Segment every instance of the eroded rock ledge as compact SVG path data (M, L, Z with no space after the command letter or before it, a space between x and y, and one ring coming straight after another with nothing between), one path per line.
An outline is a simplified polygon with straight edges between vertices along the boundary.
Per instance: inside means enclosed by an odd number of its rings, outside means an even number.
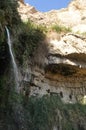
M52 37L48 37L48 41L47 39L48 45L48 52L47 57L45 54L44 62L44 66L40 68L38 65L33 66L29 66L23 73L24 73L24 76L20 88L22 88L23 84L23 83L28 85L26 86L28 87L24 88L24 94L28 95L29 96L38 96L40 97L44 95L49 95L53 94L55 95L59 95L64 102L68 103L68 102L72 103L76 103L77 101L81 101L82 99L86 94L86 64L85 66L86 60L86 43L84 38L80 36L71 34L67 34L63 36L62 36L60 41L52 35ZM41 59L41 55L39 55L40 57Z
M31 21L32 21L38 25L43 25L47 28L53 25L60 25L65 26L71 28L71 32L67 32L57 33L56 31L48 30L46 37L47 46L48 50L47 51L47 55L43 52L42 56L36 54L36 58L34 59L42 59L43 66L40 67L37 63L41 61L37 61L36 64L32 66L31 64L26 68L22 69L24 76L21 76L22 82L20 86L21 92L28 96L34 95L32 96L42 96L48 94L48 95L55 94L59 95L64 102L76 103L78 99L80 101L86 94L86 34L85 36L86 30L86 15L85 17L86 11L86 1L84 0L83 1L79 0L73 0L75 1L71 1L71 2L67 8L59 10L53 10L45 13L39 12L33 7L29 5L24 5L20 3L19 2L20 5L18 9L19 12L23 21L28 21L29 17ZM25 88L23 88L23 84L27 84Z

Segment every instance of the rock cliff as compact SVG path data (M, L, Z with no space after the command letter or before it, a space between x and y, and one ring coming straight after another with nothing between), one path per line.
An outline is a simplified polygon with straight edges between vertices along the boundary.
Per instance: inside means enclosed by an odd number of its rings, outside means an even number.
M48 30L46 34L46 40L48 48L47 55L45 56L44 54L37 56L39 57L35 57L43 60L43 68L39 69L41 68L37 66L30 67L28 64L29 68L28 66L25 71L23 71L24 75L25 75L22 80L23 83L27 82L28 86L30 85L28 92L28 96L32 95L36 96L36 95L40 96L48 94L48 95L52 94L56 94L61 96L63 97L61 97L64 102L68 102L75 103L78 99L79 101L83 98L81 97L85 98L86 92L86 76L85 78L86 72L86 64L85 66L86 60L85 61L86 55L86 14L86 1L84 0L83 2L80 0L73 0L75 1L71 1L67 8L66 8L59 10L52 10L48 12L43 13L38 11L33 7L29 5L28 4L24 5L21 3L18 4L20 5L18 9L18 10L20 14L23 21L28 21L28 17L29 18L38 25L44 25L47 30ZM59 32L58 27L57 30L50 29L51 26L59 26L60 29L64 29ZM43 55L44 55L44 59L43 56Z
M5 0L0 3L0 31L1 29L0 36L0 130L86 130L86 68L86 15L86 0L75 0L71 1L68 7L64 9L58 10L53 10L45 13L39 12L33 7L29 5L24 3L23 0L18 0L19 8L16 0L9 0L9 3ZM17 11L17 6L22 20L21 22L19 15Z
M33 21L38 24L43 24L47 26L51 26L53 24L62 24L66 26L74 27L78 26L77 29L79 28L80 31L80 27L84 29L86 29L86 28L84 28L84 27L86 23L86 15L85 17L86 11L86 1L84 0L83 2L79 0L80 1L75 0L73 1L71 1L67 8L65 8L58 10L52 10L48 12L43 13L36 10L35 8L27 4L26 5L22 5L20 2L20 7L18 9L19 12L23 21L27 21L29 17L32 21ZM86 30L82 30L85 31L86 31ZM34 16L33 14L34 12ZM52 16L52 20L51 18ZM33 8L33 11L32 9Z

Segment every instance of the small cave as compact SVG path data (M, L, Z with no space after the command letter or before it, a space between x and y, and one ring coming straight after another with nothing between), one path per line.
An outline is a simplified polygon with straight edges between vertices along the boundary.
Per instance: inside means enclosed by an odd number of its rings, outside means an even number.
M41 80L42 83L44 83L44 80Z
M69 99L72 100L72 94L69 94Z
M46 93L50 93L50 89L46 90L48 92Z
M41 87L39 87L39 90L41 90Z
M61 98L63 98L63 92L61 90L60 93L59 93Z

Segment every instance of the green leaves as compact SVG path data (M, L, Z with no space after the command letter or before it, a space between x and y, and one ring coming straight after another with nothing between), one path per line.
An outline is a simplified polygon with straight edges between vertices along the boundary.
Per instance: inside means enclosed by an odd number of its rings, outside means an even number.
M39 27L35 25L30 21L28 23L24 23L20 25L21 28L19 32L17 32L17 35L14 47L15 52L17 56L17 58L20 64L22 64L26 58L29 58L27 57L32 56L38 47L42 42L45 38L45 34L43 32Z
M66 33L71 32L71 28L60 25L55 25L51 28L54 30L58 33Z
M80 129L78 127L79 123L81 128L82 127L85 128L85 124L86 110L85 112L86 106L81 105L77 103L75 104L66 104L62 103L62 102L59 96L57 95L49 95L51 96L45 95L47 96L44 96L40 98L34 97L30 97L27 103L26 104L25 108L27 115L26 113L26 117L29 123L29 129L32 130L52 130L54 126L61 128L63 129L61 130L76 130ZM82 119L83 121L83 126L82 123Z
M1 1L0 2L0 73L1 75L3 71L4 74L4 72L7 68L9 59L10 59L8 48L7 41L7 37L6 33L5 26L8 26L9 30L10 28L12 33L13 32L14 26L19 26L17 25L21 23L21 21L17 11L17 5L18 7L17 1L13 0L3 0Z
M0 20L1 24L5 25L3 26L7 25L12 26L12 24L19 24L17 23L21 20L20 19L19 15L17 11L17 5L18 7L17 1L13 0L4 0L0 2L0 12L1 16L0 14Z

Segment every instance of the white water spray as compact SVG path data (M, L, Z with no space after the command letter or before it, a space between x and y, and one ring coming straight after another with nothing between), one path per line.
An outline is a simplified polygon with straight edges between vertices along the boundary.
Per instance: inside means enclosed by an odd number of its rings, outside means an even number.
M15 90L16 88L16 92L19 92L19 88L18 75L18 70L16 62L13 54L12 47L11 43L12 43L10 36L10 35L9 31L7 27L5 27L6 29L8 41L9 50L11 57L13 67L15 79L15 83L16 87Z

